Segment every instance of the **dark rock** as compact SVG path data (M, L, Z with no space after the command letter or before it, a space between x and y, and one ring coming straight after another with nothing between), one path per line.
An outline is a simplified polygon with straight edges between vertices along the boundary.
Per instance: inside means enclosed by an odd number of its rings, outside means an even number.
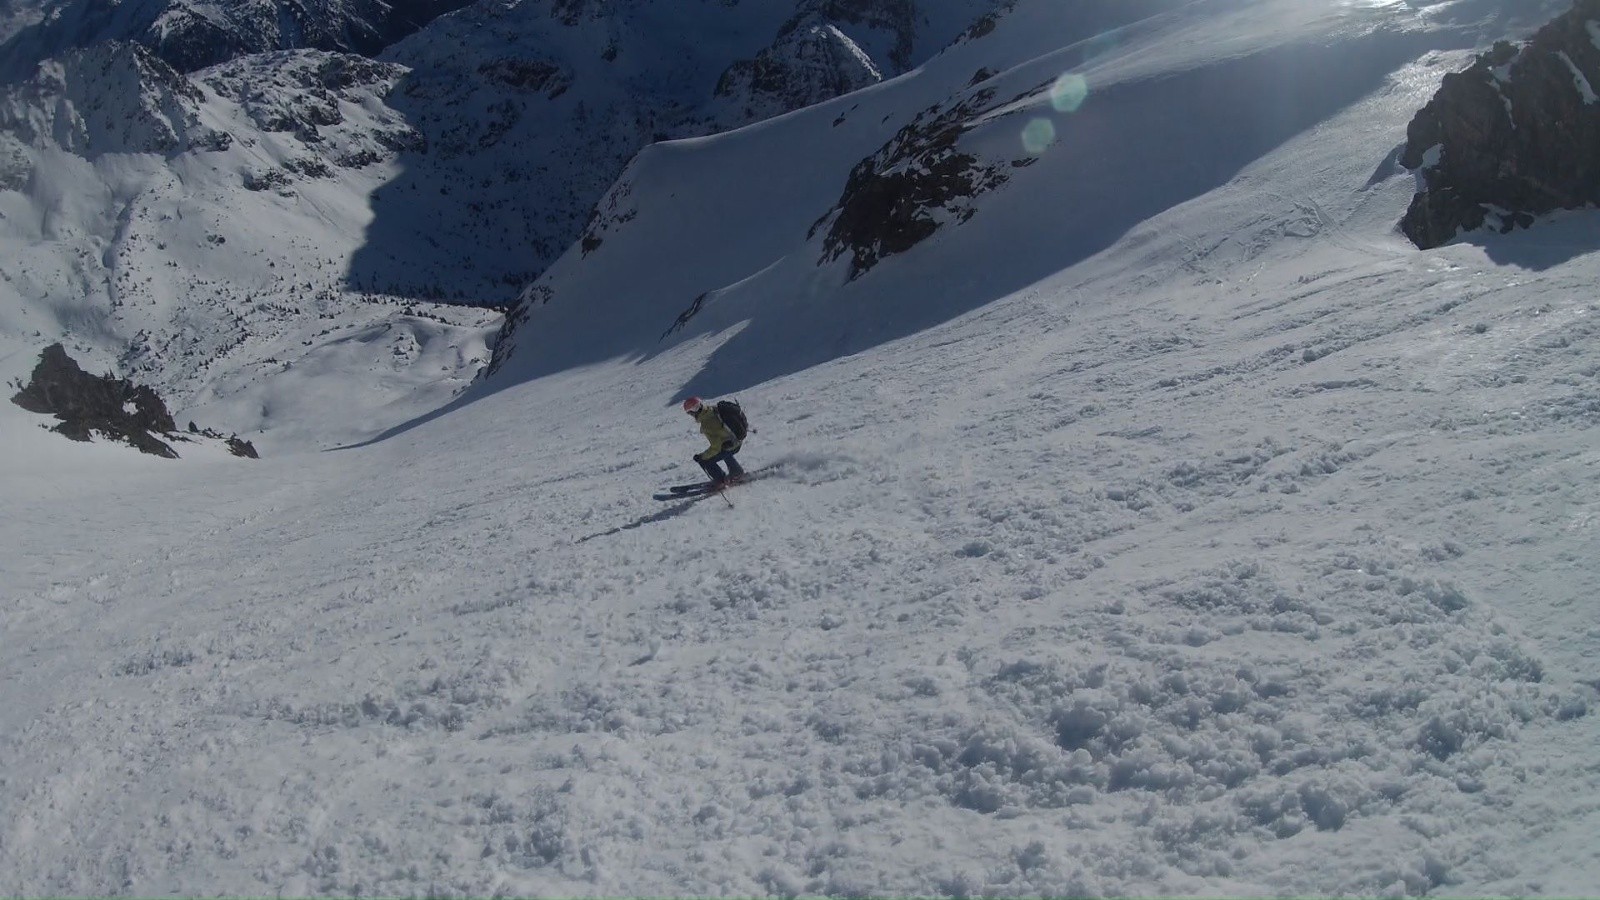
M776 42L752 59L735 62L722 75L715 90L716 96L730 99L742 113L731 121L736 123L759 120L834 98L882 81L882 75L864 52L836 27L822 20L785 29Z
M28 384L12 398L17 405L32 412L55 415L61 421L53 430L74 440L87 441L95 431L110 438L127 442L144 452L168 458L177 458L176 451L152 434L177 431L176 425L165 405L152 389L107 375L93 376L83 371L59 343L45 348Z
M560 95L571 85L572 77L554 64L540 60L504 58L481 64L477 71L485 80L532 92L543 92L552 99Z
M1600 30L1600 0L1575 0L1573 8L1538 31L1524 47L1502 42L1480 56L1468 70L1445 76L1435 97L1411 120L1401 164L1420 173L1425 189L1416 195L1401 224L1402 231L1424 250L1447 242L1463 231L1489 226L1505 231L1533 222L1532 216L1600 204L1600 52L1595 36Z
M229 437L226 443L231 454L244 458L259 459L258 454L252 443L234 435Z
M262 173L246 172L243 176L242 184L249 191L264 191L287 184L291 180L289 175L282 170L275 169Z
M108 41L127 41L140 44L180 72L190 73L248 55L286 49L307 48L371 55L415 32L435 18L466 6L471 0L265 0L249 3L217 3L212 0L150 0L141 4L112 3L101 0L64 0L51 14L0 45L0 78L26 78L43 59Z
M861 161L852 169L839 203L813 225L812 234L832 217L820 262L830 262L848 252L851 256L849 278L853 280L876 265L882 258L906 251L935 233L946 221L965 222L975 213L974 199L1009 180L999 166L986 164L955 146L967 121L987 108L994 98L993 90L981 90L943 113L936 107L921 113L874 155Z
M576 26L586 19L601 19L608 13L609 0L552 0L550 15L568 27Z
M95 434L129 444L145 453L176 460L178 453L164 440L190 442L194 439L180 433L167 407L154 390L110 375L94 376L82 370L59 343L45 348L28 384L12 398L17 405L32 412L53 415L60 421L52 430L74 440L87 441ZM234 435L225 441L232 454L253 459L260 458L252 444ZM222 435L211 428L201 429L192 421L187 424L187 433L221 441Z

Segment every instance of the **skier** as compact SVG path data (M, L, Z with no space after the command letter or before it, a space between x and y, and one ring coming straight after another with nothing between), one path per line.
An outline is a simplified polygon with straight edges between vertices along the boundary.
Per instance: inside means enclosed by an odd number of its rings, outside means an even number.
M709 444L708 448L693 457L710 479L713 488L721 488L731 479L736 483L744 478L745 472L734 457L741 448L742 442L735 432L724 423L717 410L716 404L704 404L699 397L691 396L684 400L682 406L685 412L694 417ZM718 463L726 463L728 469L725 474Z

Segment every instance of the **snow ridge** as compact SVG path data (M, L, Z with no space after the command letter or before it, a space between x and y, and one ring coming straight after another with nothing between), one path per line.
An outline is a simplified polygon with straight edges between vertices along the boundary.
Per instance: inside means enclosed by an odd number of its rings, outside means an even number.
M730 100L714 96L717 79L739 60L755 59L802 11L793 0L722 4L635 0L619 5L480 4L434 19L445 5L277 2L57 4L30 39L54 29L92 46L45 59L42 71L8 89L0 116L0 185L5 186L0 291L15 300L0 317L1 340L25 356L58 339L79 355L150 383L199 418L256 435L290 427L303 437L317 425L294 425L275 382L290 372L312 372L335 320L363 333L390 311L447 302L492 310L508 302L581 234L594 204L641 146L662 139L703 134L729 124ZM862 47L893 31L916 63L992 2L963 0L937 4L809 4L822 55L767 79L760 114L776 113L876 81L881 70ZM237 54L302 42L331 47L366 45L334 34L345 25L376 34L384 17L405 12L414 23L429 23L376 59L315 48ZM240 30L240 41L199 41L229 59L182 76L159 55L209 28ZM484 337L470 337L442 383L454 390L471 377ZM393 376L395 362L420 357L382 352L363 371ZM424 410L375 413L392 426ZM414 367L404 378L419 386L434 377ZM341 423L324 444L355 439ZM184 69L212 62L168 54Z

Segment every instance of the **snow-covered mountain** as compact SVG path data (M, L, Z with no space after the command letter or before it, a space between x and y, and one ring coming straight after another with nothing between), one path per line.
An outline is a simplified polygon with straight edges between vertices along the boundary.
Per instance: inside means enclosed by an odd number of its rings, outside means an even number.
M0 403L0 690L0 883L19 896L76 895L1576 896L1600 884L1600 683L1596 683L1600 429L1600 244L1594 210L1561 212L1507 236L1485 231L1421 252L1396 231L1418 182L1400 163L1407 125L1443 80L1497 40L1523 38L1564 6L1515 0L1188 2L1103 33L1086 33L1051 0L1021 0L918 68L849 95L726 134L653 144L607 192L586 235L534 284L499 349L497 371L446 405L335 453L282 445L258 462L150 460L114 446L64 444L16 406ZM4 270L83 277L102 265L68 182L122 186L175 170L190 180L162 206L131 206L129 241L155 255L149 223L189 236L187 263L238 196L253 240L333 241L366 207L340 205L354 179L393 180L386 161L196 202L210 186L303 158L310 129L238 134L234 125L301 111L329 143L431 133L381 101L415 73L405 62L341 76L334 56L302 51L283 90L326 91L332 100L278 106L267 77L200 78L196 125L237 135L227 147L193 155L52 156L24 144L31 179L57 178L55 207L17 190L0 197L7 220L81 242L76 267ZM380 416L348 422L386 332L329 334L273 380L311 435L371 435ZM740 457L760 477L718 499L656 502L651 490L697 477L698 434L675 401L734 390L758 429ZM547 69L490 66L544 92ZM62 302L53 314L85 333L93 317ZM138 284L144 314L170 295Z
M431 311L453 323L434 342L404 310L431 310L438 302L489 308L507 303L581 234L592 208L637 150L655 139L701 134L833 96L926 58L994 6L993 0L929 3L631 0L620 5L528 2L483 2L436 20L376 58L314 50L256 53L184 74L163 59L160 44L125 28L74 26L72 42L87 46L47 60L0 96L0 278L0 339L16 357L13 378L45 344L65 340L75 354L153 384L191 415L274 441L336 443L370 436L372 423L403 421L469 380L484 361L489 316ZM351 335L385 334L367 365L381 412L348 410L349 430L313 436L304 423L328 421L296 402L301 373L326 371L323 353L345 360ZM83 7L121 22L144 22L153 9L175 16L176 5L126 3ZM818 60L787 36L820 27L850 53ZM455 350L445 364L406 348L425 342ZM45 24L73 21L70 6L53 8ZM236 18L260 9L224 4ZM742 87L737 72L763 73Z
M1145 220L1222 185L1247 163L1369 93L1401 67L1427 52L1478 47L1485 38L1529 32L1563 5L1438 4L1423 15L1404 5L1192 3L1145 4L1145 19L1108 31L1082 30L1051 5L1019 3L998 14L917 71L904 78L738 132L649 147L610 191L582 240L528 290L496 345L496 368L519 356L523 378L610 356L654 353L676 341L739 329L718 352L719 366L690 388L716 394L910 333L1014 291L1102 250ZM637 271L658 272L646 293L632 288ZM782 334L792 351L775 358L767 346Z
M424 240L449 241L438 233L471 237L449 245L466 283L507 302L574 242L603 194L639 149L655 141L701 135L831 98L935 52L994 4L993 0L883 4L866 1L831 3L755 0L730 5L717 0L631 0L613 4L481 3L440 21L384 55L411 70L390 102L429 139L430 152L405 158L405 171L372 199L378 217L354 266L354 278L388 281L396 291L419 291L437 282L438 255L416 251ZM822 28L838 52L816 52L812 42L789 38L800 21ZM864 48L890 47L880 63Z
M110 41L138 43L179 71L189 72L234 59L240 56L277 50L314 49L373 54L439 16L464 6L470 0L56 0L52 3L34 3L32 12L20 2L11 17L32 19L6 28L11 37L0 45L0 79L27 78L41 61Z
M339 438L307 431L307 408L334 403L355 436L398 415L387 404L438 403L471 378L486 357L485 328L494 317L485 310L447 310L350 287L347 263L372 215L364 200L392 172L395 155L418 141L415 132L378 100L401 74L398 67L303 50L207 70L203 80L182 76L138 45L112 43L73 51L0 99L0 305L0 345L8 378L25 375L43 344L64 341L95 370L123 371L179 402L179 417L222 421L222 427L244 433L281 425L287 443ZM368 374L360 396L304 385L305 376L332 367L351 374L352 349Z

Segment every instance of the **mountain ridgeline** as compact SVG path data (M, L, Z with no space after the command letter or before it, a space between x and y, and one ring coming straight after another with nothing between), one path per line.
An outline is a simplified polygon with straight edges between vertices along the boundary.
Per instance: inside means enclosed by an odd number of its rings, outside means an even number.
M246 55L278 50L315 49L371 55L421 28L436 17L465 6L471 0L232 0L228 2L198 2L194 0L69 0L54 7L43 21L25 29L0 47L0 77L14 80L31 75L40 62L67 52L110 41L139 43L179 72L192 72Z
M3 44L7 83L0 85L0 243L14 250L0 256L0 337L31 354L57 340L155 386L178 404L215 405L242 430L278 427L284 405L259 399L288 367L346 351L343 334L373 320L373 300L409 310L419 303L502 307L582 236L598 202L640 149L654 142L708 135L876 84L928 59L999 5L997 0L660 0L385 3L369 0L46 2ZM421 356L384 354L382 366L409 365Z
M1379 88L1382 78L1434 50L1478 50L1484 33L1525 35L1565 3L1541 0L1490 11L1435 9L1424 29L1409 6L1292 10L1293 32L1260 25L1281 7L1177 0L463 0L31 0L0 51L0 343L30 352L59 340L241 431L280 428L287 407L273 384L333 366L379 334L393 341L369 368L382 383L468 380L489 357L457 334L440 369L419 336L436 334L430 304L506 310L488 375L520 355L522 377L617 354L643 354L744 321L756 326L720 351L739 384L699 383L705 394L778 374L759 334L803 333L813 363L959 315L1101 251L1144 220L1219 187L1269 150ZM1504 45L1447 87L1414 126L1406 160L1433 188L1408 218L1407 232L1446 237L1492 216L1496 223L1580 203L1597 179L1540 148L1589 140L1600 61L1591 36L1595 0L1582 0L1523 51ZM1220 22L1240 31L1240 53L1178 71L1146 71L1120 48L1142 44L1179 55L1187 35ZM1543 86L1510 104L1515 128L1448 101L1448 94L1510 96L1524 82ZM1186 119L1149 113L1176 96L1221 127L1197 132ZM1485 187L1484 171L1525 173L1511 189ZM979 264L1004 247L1016 263L997 273ZM1346 66L1347 51L1375 57L1373 66ZM1570 133L1538 126L1548 120L1575 123ZM654 272L646 289L629 272Z
M532 378L609 358L655 355L678 343L719 335L715 356L685 390L708 395L735 391L932 326L1051 277L1104 250L1149 219L1221 188L1275 148L1306 133L1435 54L1477 50L1485 29L1521 37L1558 12L1557 3L1507 4L1486 21L1481 7L1452 9L1419 28L1415 10L1394 4L1360 13L1286 4L1163 3L1081 4L1084 19L1064 19L1059 3L1020 2L995 8L932 60L902 78L702 143L653 148L638 156L597 207L582 240L526 290L496 342L489 380ZM1182 59L1198 28L1235 32L1239 52L1172 70L1144 68L1144 56ZM1379 154L1371 164L1390 178L1401 172ZM645 290L627 273L652 272Z

